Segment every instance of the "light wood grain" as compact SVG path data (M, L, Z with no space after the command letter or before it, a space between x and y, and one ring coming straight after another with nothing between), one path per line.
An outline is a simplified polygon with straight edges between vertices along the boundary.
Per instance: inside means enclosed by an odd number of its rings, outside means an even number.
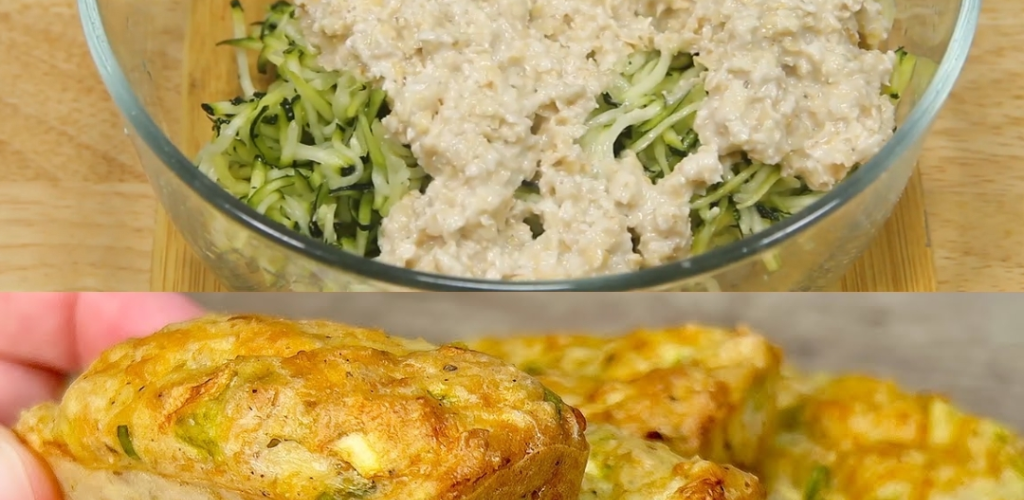
M46 290L146 290L148 286L154 200L114 106L95 72L82 36L74 3L68 0L3 0L0 4L0 83L0 108L4 109L0 125L0 289Z
M198 291L218 289L216 283L154 207L153 197L124 133L121 120L89 61L73 3L69 0L5 0L0 3L0 21L6 28L0 40L0 80L5 83L0 99L6 114L0 125L0 283L0 289L44 290L67 289L134 290L147 288ZM937 284L940 290L1024 290L1024 170L1017 167L1024 159L1024 57L1012 49L1024 43L1024 32L1015 29L1021 9L1017 0L986 0L977 42L963 77L928 141L921 160L921 184L915 178L877 241L838 287L849 290L930 290Z
M924 292L935 291L937 286L933 255L930 246L925 207L925 200L920 170L915 170L896 208L866 252L845 275L839 287L843 291L891 291Z
M150 289L156 291L207 292L229 291L203 264L197 255L191 249L171 222L166 212L158 207L153 245Z
M956 89L937 121L922 158L925 191L928 195L928 210L940 289L952 291L1024 291L1024 82L1024 29L1024 7L1019 0L984 0L980 25L970 58Z

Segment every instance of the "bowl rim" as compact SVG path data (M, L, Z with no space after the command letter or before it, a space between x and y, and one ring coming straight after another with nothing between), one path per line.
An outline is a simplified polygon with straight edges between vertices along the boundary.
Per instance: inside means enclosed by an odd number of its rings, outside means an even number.
M961 0L960 9L945 53L932 80L901 126L877 154L822 197L803 210L753 235L683 260L626 273L574 279L538 281L505 281L465 278L417 271L384 263L352 254L296 232L265 217L234 197L205 175L171 141L147 112L123 72L106 35L98 0L77 0L81 21L92 58L109 93L124 117L148 147L178 179L220 213L268 242L332 268L398 287L428 291L604 291L649 289L702 277L727 268L773 248L826 218L871 185L889 169L891 159L900 157L928 131L959 77L973 43L980 14L981 0Z

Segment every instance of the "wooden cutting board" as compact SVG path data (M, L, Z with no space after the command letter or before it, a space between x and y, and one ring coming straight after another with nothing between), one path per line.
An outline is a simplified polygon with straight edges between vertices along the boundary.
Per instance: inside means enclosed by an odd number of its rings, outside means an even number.
M916 170L892 215L869 248L833 289L840 291L936 291L936 275L927 229L923 186L920 172ZM153 290L198 292L226 290L188 247L161 208L157 214L153 252L153 269L151 286ZM205 75L202 79L190 80L186 86L185 109L194 110L186 119L182 134L191 152L197 151L209 134L206 118L201 115L199 104L215 96L228 96L236 93L231 76L234 71L232 64L209 64L209 58L190 57L186 60L205 61L206 65L192 69L186 74ZM227 11L220 2L196 2L193 12L191 39L187 45L192 50L205 52L231 30ZM255 19L264 12L263 5L271 2L263 0L247 0L248 17Z

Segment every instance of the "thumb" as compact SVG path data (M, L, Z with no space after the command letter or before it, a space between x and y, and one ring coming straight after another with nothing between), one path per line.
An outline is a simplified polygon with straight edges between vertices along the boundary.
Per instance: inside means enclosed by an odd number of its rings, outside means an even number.
M50 472L43 462L38 458L7 428L0 427L0 500L61 500L62 496Z

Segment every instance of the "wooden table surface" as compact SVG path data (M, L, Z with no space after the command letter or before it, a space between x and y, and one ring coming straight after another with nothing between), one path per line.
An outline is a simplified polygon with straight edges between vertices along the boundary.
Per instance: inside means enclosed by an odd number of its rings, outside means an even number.
M147 290L153 282L153 259L156 204L119 116L89 58L73 0L5 0L0 3L0 24L6 28L0 39L0 75L3 118L0 122L0 289L43 290ZM1022 17L1018 0L985 0L979 33L965 72L929 137L920 164L930 250L938 289L970 291L1024 290L1024 85L1024 55L1017 49L1024 44L1024 33L1018 29ZM886 228L875 247L896 247L902 234L924 214L903 211ZM872 262L875 248L857 266L885 268ZM899 252L887 256L899 265ZM920 191L909 194L920 202Z

